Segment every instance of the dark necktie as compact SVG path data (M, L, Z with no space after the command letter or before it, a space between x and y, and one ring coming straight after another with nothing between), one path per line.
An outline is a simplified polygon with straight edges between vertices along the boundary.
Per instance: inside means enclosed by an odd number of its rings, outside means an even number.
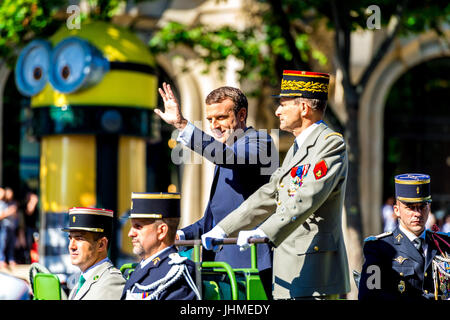
M422 256L424 256L423 247L422 249L423 242L422 244L423 239L421 238L417 238L413 240L413 242L414 246L415 246Z
M298 145L296 141L294 141L294 151L293 155L295 155L298 150Z

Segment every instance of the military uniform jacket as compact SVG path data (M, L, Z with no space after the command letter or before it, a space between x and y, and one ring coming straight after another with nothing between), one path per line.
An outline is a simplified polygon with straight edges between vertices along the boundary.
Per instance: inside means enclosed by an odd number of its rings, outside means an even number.
M270 175L278 166L278 153L269 134L249 128L230 146L223 144L200 130L195 128L188 147L202 155L215 164L214 179L211 188L209 201L203 217L193 224L182 229L187 240L199 239L201 235L209 231L261 186L269 181ZM241 252L238 247L229 245L223 246L219 252L202 250L202 261L224 261L228 263L234 268L249 268L251 264L250 250ZM272 268L272 253L269 245L263 244L257 247L258 270ZM261 170L265 170L264 175Z
M88 278L77 293L77 286L72 290L69 296L69 300L119 300L121 296L125 282L120 270L114 267L112 263L107 261L95 267L92 271L92 276Z
M346 293L350 290L348 264L342 229L342 209L344 197L348 163L345 143L341 135L332 131L324 123L320 123L310 134L294 156L293 147L289 150L283 163L272 175L269 182L261 187L240 206L218 224L230 236L235 236L239 230L252 229L259 225L274 246L273 275L274 279L273 296L277 299L286 299L299 297Z
M358 298L361 300L376 299L383 300L415 300L434 299L434 286L432 276L432 260L439 252L437 247L431 237L431 232L427 230L425 238L428 247L426 257L422 256L417 249L404 233L398 227L392 232L386 233L379 236L366 238L363 249L365 260L362 268ZM440 244L440 248L449 253L450 248L446 248L444 244ZM375 278L379 267L379 272L380 276L378 285ZM439 236L445 237L448 242L449 237L439 233Z
M150 295L158 288L150 288L152 284L165 277L173 266L169 264L170 260L170 255L178 252L176 248L172 246L167 250L163 252L148 263L142 268L140 264L138 264L135 270L126 282L121 298L122 300L127 299L127 291L133 295L132 299L150 299ZM184 276L182 276L160 293L156 298L156 300L192 300L196 299L196 294L189 285ZM184 261L188 269L191 279L195 280L195 264L189 260Z

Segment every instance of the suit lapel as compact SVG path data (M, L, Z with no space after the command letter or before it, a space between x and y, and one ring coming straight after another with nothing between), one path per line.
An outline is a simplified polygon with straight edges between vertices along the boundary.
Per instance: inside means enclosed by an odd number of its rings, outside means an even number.
M85 279L85 283L83 285L77 293L74 294L73 299L75 299L79 300L86 295L92 285L99 280L99 279L102 275L112 264L108 261L107 261L95 267L95 268L89 277L89 278ZM76 292L76 288L75 287L75 292Z
M417 249L403 232L397 227L394 231L393 233L394 237L394 244L398 246L398 251L405 253L405 255L409 257L419 263L422 264L424 263L424 260L422 256Z
M293 148L294 150L293 144L287 154L284 162L282 167L285 172L284 174L290 171L292 167L299 163L307 156L309 152L309 148L315 145L319 136L322 132L324 130L328 128L324 123L320 123L309 135L302 145L299 148L295 155L293 153Z
M177 250L172 246L161 254L157 256L146 264L141 270L140 265L139 263L138 266L132 274L126 283L125 287L124 292L129 289L136 283L138 283L149 275L151 271L151 269L158 267L160 263L166 259L171 253L177 252Z
M133 284L138 282L142 280L143 278L147 276L149 268L149 264L148 264L143 268L141 268L141 264L139 262L137 266L135 269L130 276L130 277L127 281L124 290L124 292L132 287Z

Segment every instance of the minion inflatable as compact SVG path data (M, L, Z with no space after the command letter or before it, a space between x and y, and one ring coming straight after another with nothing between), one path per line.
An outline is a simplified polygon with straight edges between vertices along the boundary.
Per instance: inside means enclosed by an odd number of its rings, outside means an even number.
M152 136L152 114L157 102L157 79L154 60L141 40L129 31L105 22L86 22L78 29L69 30L64 26L48 40L38 39L31 42L20 52L15 71L16 86L22 94L31 98L35 134L40 138L40 155L41 241L40 253L41 261L52 273L66 275L75 271L70 262L67 237L60 230L68 221L68 209L72 207L96 207L114 210L116 231L118 216L129 209L131 192L145 192L146 163L146 148L145 139ZM129 242L124 233L122 243L113 247L121 247L126 253ZM113 256L118 252L111 252Z

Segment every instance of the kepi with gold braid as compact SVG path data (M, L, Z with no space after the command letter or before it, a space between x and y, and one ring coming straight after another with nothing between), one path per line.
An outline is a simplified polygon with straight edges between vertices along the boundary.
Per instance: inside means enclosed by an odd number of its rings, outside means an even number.
M110 235L112 231L113 217L113 211L111 210L99 208L94 208L74 207L69 209L69 226L61 230L66 232L75 231L84 231L105 233L108 235Z
M301 97L311 99L327 100L328 98L329 74L323 73L304 71L288 70L284 70L281 85L281 91L279 95L272 96L277 98L286 97Z
M416 173L408 173L395 176L395 194L397 199L403 202L411 203L420 202L431 202L430 176L426 174Z
M170 218L180 218L180 201L181 197L180 193L148 193L132 192L131 209L129 218L151 218L155 219Z

